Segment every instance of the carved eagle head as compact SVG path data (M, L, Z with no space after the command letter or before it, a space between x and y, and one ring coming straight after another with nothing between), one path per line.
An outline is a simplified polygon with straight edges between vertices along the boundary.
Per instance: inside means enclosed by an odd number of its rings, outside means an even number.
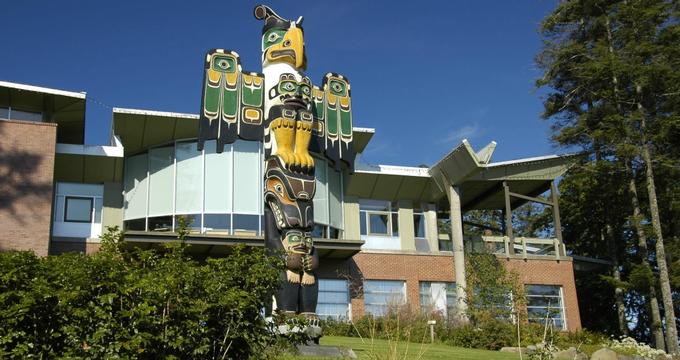
M266 5L257 5L254 10L254 14L256 19L265 21L262 31L262 42L263 64L280 62L287 63L298 69L306 69L307 62L305 52L303 31L302 26L303 18L299 17L296 21L287 20L282 18Z

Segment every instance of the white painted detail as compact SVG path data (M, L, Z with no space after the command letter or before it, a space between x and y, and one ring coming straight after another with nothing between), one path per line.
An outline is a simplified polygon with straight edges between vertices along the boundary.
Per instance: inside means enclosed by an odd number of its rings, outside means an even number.
M56 153L61 154L83 155L88 156L118 157L120 158L124 157L124 148L121 146L110 146L90 145L86 145L68 144L56 143Z
M81 99L86 99L86 92L74 92L56 89L49 88L16 83L8 82L4 81L0 81L0 87L4 87L16 89L41 93L71 97Z
M144 115L152 116L169 117L177 118L198 119L200 115L196 114L182 113L171 112L157 111L137 109L125 108L118 108L113 108L113 113L125 114Z
M56 184L54 218L52 235L56 237L68 237L84 239L97 238L102 234L102 227L101 223L103 207L103 193L104 189L102 184L93 184L73 183L59 182ZM70 222L65 220L66 199L70 197L83 198L88 198L92 200L92 205L90 223L80 222Z

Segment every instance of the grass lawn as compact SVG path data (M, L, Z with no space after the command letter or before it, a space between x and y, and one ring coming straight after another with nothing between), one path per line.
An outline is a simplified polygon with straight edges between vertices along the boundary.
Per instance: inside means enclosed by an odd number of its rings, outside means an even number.
M348 337L325 336L321 338L321 345L335 346L353 349L359 359L406 359L437 360L441 359L472 360L513 360L520 358L513 354L492 351L462 348L438 344L400 343L396 345L386 340L373 340L372 345L370 339L365 339L363 344L360 338ZM286 356L282 359L300 359L319 360L327 358L302 357ZM397 356L390 356L392 354Z

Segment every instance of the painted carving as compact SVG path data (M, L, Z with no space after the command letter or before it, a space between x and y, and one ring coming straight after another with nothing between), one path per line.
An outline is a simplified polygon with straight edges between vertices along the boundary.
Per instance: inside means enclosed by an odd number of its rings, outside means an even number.
M203 92L199 126L199 150L203 148L205 141L216 138L218 152L223 151L223 146L239 139L263 142L265 151L264 178L265 225L265 243L268 248L280 250L286 257L286 269L282 275L283 285L275 296L278 309L290 313L303 314L314 320L318 294L318 284L315 273L319 265L319 259L311 234L314 226L313 209L313 198L315 194L315 160L312 154L327 159L334 168L353 170L355 155L352 140L351 94L349 81L343 75L327 73L320 87L314 86L305 73L307 62L301 16L293 21L282 18L266 5L257 5L254 10L255 19L263 21L261 46L262 52L262 74L242 71L238 53L229 50L215 49L208 52L205 59Z

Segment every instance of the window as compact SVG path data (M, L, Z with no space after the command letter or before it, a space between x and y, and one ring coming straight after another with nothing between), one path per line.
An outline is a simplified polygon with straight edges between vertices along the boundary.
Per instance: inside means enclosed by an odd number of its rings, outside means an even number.
M543 323L548 323L559 329L566 329L566 324L564 314L562 287L554 285L525 285L527 301L528 322Z
M43 117L41 112L27 111L18 110L14 108L10 107L0 107L0 118L6 119L27 121L36 122L43 122Z
M173 231L177 226L176 216L184 216L192 219L189 230L220 235L235 234L254 236L261 234L263 206L262 201L262 151L260 143L239 140L225 147L223 152L217 154L215 140L206 142L204 151L197 151L197 142L182 140L168 146L151 148L147 152L125 158L124 181L124 228L145 231ZM96 198L95 208L100 205Z
M324 318L345 319L349 319L349 297L348 284L347 280L337 279L319 279L319 285L318 300L316 312L319 317Z
M430 313L437 312L443 315L454 315L456 312L456 305L457 300L455 283L451 282L420 282L420 305L422 313Z
M406 290L404 281L386 280L364 280L364 303L366 313L378 316L386 315L389 311L394 310L406 303Z
M423 213L421 212L414 212L414 234L415 238L424 238L426 237L425 228L425 217Z
M93 203L93 198L85 197L73 197L67 196L65 199L64 222L72 222L89 223L92 221Z
M397 207L385 201L367 200L360 200L360 215L361 235L391 236L395 237L399 235L398 226L398 214Z
M332 234L339 234L339 230L343 229L343 200L342 173L328 166L327 161L318 158L314 158L315 164L315 169L316 191L313 199L314 209L314 220L317 226L327 226L327 229L321 231L327 235L319 236L325 238L329 237L337 239L337 235L334 238ZM319 229L315 232L319 235Z

